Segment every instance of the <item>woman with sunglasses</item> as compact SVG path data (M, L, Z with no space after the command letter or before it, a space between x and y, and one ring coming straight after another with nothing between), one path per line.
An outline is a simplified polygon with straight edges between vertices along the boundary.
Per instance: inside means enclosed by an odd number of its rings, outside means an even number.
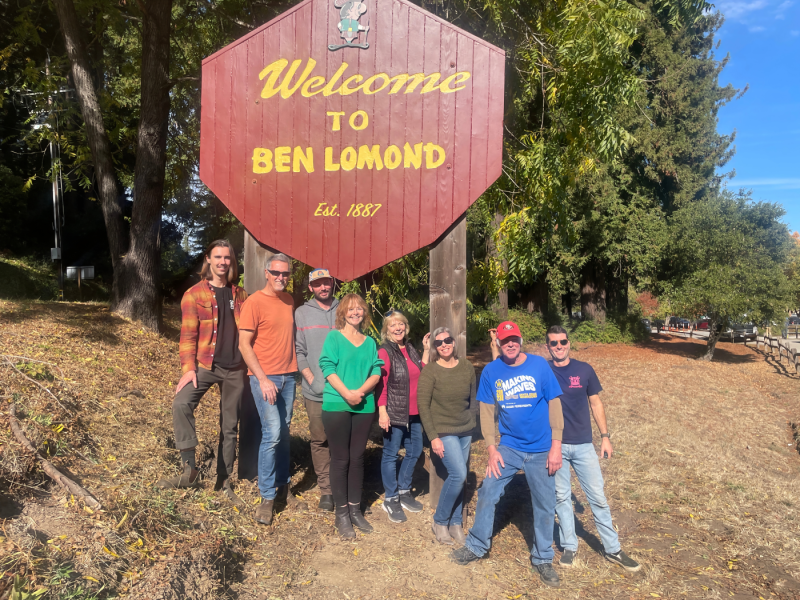
M458 357L454 337L448 328L442 326L434 331L430 355L431 361L422 372L418 385L417 394L418 406L424 429L431 442L431 450L442 460L448 475L443 484L435 513L432 529L436 538L440 543L452 545L456 542L463 544L465 540L462 524L463 491L467 476L467 467L471 443L471 433L475 426L476 377L474 367L465 359Z
M329 478L335 506L335 527L343 538L356 538L353 525L366 534L374 530L360 510L364 469L364 454L375 411L374 389L380 378L380 362L375 341L362 332L369 327L370 319L366 302L357 294L347 294L340 302L336 310L335 329L326 337L318 364L326 381L323 393L322 419L329 446L331 458Z
M408 319L400 312L392 308L385 316L381 332L382 344L377 353L382 361L380 391L378 400L379 424L384 431L381 470L385 494L382 507L392 523L401 523L407 520L404 509L413 512L420 512L424 506L411 496L411 485L414 468L423 450L423 432L417 404L417 391L418 381L423 368L429 361L430 332L422 339L423 351L422 358L407 338L409 327ZM405 454L398 473L397 463L401 446L405 447Z

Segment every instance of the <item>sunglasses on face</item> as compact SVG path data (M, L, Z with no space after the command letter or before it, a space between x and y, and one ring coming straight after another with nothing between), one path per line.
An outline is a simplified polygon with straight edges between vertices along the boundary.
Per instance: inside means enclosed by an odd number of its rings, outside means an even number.
M563 346L567 346L569 344L569 340L563 339L565 340L553 340L549 341L549 346L554 348L558 346L559 345Z
M434 347L438 348L444 344L451 345L456 341L452 337L448 337L442 340L435 340L433 343Z
M268 271L273 277L277 278L281 277L282 278L289 278L290 276L290 272L288 271L283 271L273 270L269 269Z

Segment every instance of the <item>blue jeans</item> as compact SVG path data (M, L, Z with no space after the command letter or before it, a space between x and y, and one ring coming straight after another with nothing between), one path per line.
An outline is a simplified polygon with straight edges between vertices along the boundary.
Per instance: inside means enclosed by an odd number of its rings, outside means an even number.
M391 426L388 432L383 432L383 449L381 465L381 471L386 500L397 497L400 493L410 491L414 469L423 449L422 425L418 415L409 416L409 427ZM401 446L405 447L406 451L398 473L397 464L399 451Z
M597 454L592 443L576 444L578 445L562 444L563 465L555 476L556 498L556 512L558 516L561 546L565 549L578 551L578 540L576 535L572 501L570 464L574 470L579 483L585 494L593 515L596 527L606 553L618 553L620 546L618 535L613 526L610 510L604 494L604 483Z
M555 520L555 488L554 477L549 476L547 470L547 460L548 452L534 453L524 453L502 445L497 447L506 466L500 468L501 473L499 478L491 476L484 479L478 493L478 500L474 522L465 544L475 555L482 556L490 549L494 526L495 508L507 485L519 470L523 470L530 490L533 507L533 526L534 538L531 552L533 565L551 563L554 556L553 543L553 531Z
M447 470L448 475L443 484L436 511L433 518L436 524L445 526L462 524L463 493L467 475L467 463L469 458L471 446L471 436L458 436L454 435L440 437L444 447L444 455L442 461Z
M258 380L255 376L249 376L251 389L261 422L262 433L258 459L258 483L260 494L264 500L273 500L276 496L276 488L291 482L290 465L290 436L289 427L292 418L296 384L293 374L266 376L277 388L276 403L271 405L264 399Z

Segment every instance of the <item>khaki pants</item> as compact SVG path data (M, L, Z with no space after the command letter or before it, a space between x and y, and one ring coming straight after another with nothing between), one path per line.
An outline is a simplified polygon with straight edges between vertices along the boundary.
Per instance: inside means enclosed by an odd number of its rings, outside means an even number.
M219 386L221 395L220 404L220 436L217 454L218 458L218 478L223 481L233 473L233 467L236 457L237 435L240 401L246 382L247 369L224 369L213 365L211 370L197 368L197 388L190 382L177 393L173 401L173 422L176 448L181 451L196 447L198 443L196 431L194 412L205 393L215 384Z
M304 403L309 420L310 442L313 466L318 479L318 484L321 495L331 495L329 475L330 463L330 455L327 438L322 421L322 402L317 402L310 400L304 398Z

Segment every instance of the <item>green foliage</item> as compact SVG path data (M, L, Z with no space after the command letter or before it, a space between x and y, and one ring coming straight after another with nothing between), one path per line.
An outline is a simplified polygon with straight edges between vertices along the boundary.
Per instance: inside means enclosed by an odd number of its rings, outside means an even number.
M631 343L643 341L647 338L648 333L642 324L638 315L634 314L611 316L601 323L589 320L580 323L570 332L570 338L575 341L580 342L611 343Z
M30 257L22 258L15 258L8 256L0 256L0 297L12 299L21 298L52 300L56 298L58 290L56 277L51 264Z
M526 343L537 342L545 342L546 332L550 324L542 314L537 312L529 313L525 310L509 309L509 319L517 324L520 329L523 338Z
M467 301L467 342L470 347L480 346L486 344L489 340L488 330L497 327L500 321L498 317L492 310L482 307L474 305L471 301Z
M786 227L780 220L785 211L777 204L750 201L746 196L734 196L726 192L705 200L687 205L673 213L670 225L670 243L666 254L665 278L661 285L673 308L677 313L690 317L706 315L712 319L712 328L723 329L734 322L762 322L780 318L792 299L792 287L784 269L795 245ZM714 336L709 336L709 359L713 354Z
M46 364L35 362L22 362L15 365L18 369L33 379L41 381L53 381L54 377Z

